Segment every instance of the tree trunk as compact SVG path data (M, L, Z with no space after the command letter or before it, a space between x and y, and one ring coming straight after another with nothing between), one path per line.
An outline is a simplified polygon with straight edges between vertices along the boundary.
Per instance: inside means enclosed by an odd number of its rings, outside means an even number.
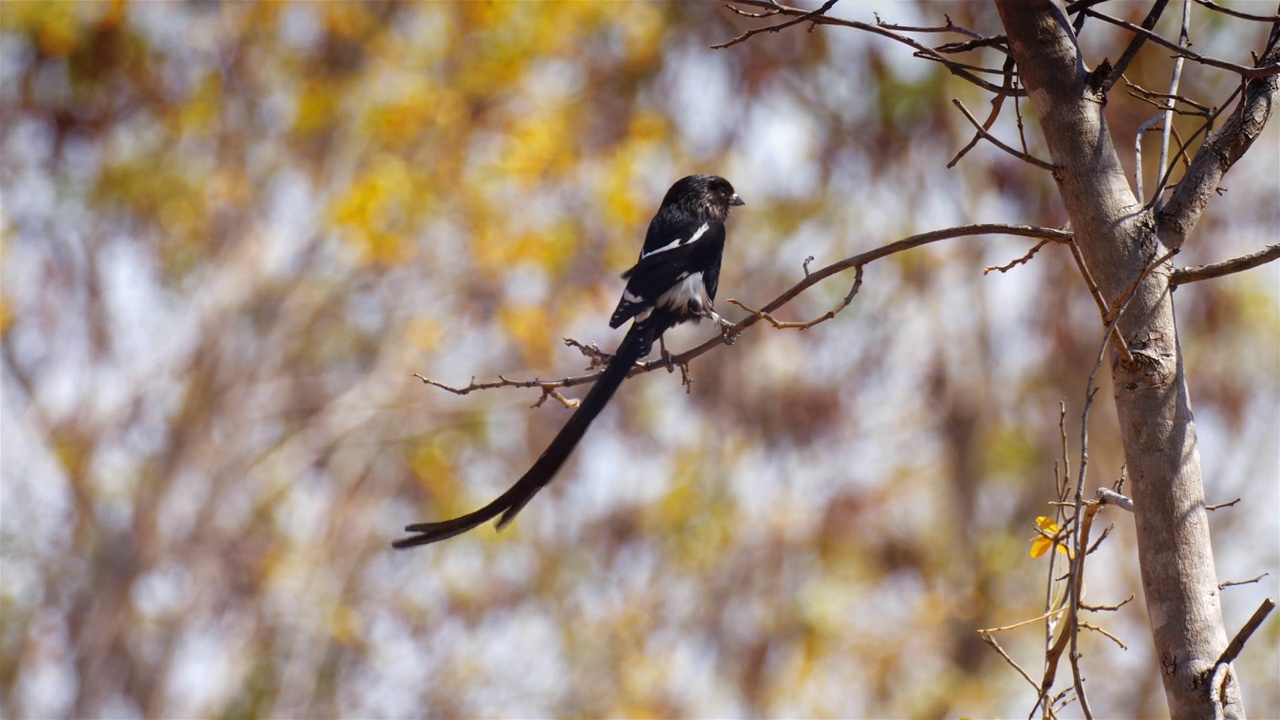
M1217 659L1227 645L1206 515L1200 461L1168 279L1173 265L1167 259L1137 282L1149 265L1169 251L1158 232L1155 214L1134 196L1111 141L1104 114L1105 97L1094 89L1063 5L1049 0L996 0L1022 82L1039 117L1056 170L1054 174L1084 261L1107 302L1113 307L1133 295L1116 329L1132 358L1126 360L1113 344L1109 354L1124 451L1136 512L1136 525L1143 589L1171 716L1175 719L1213 717L1215 708L1207 687ZM1221 698L1226 717L1244 717L1239 688L1233 676Z

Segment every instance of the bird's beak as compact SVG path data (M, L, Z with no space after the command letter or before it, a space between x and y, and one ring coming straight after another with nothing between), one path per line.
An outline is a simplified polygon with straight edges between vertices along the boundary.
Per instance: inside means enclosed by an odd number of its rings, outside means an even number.
M730 198L728 202L729 206L742 206L746 204L737 193L734 193Z

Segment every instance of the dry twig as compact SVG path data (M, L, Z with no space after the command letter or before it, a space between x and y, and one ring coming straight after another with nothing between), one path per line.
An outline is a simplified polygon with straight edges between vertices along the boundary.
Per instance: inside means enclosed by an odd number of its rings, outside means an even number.
M1228 275L1257 267L1280 258L1280 244L1273 244L1256 253L1208 265L1180 268L1174 270L1170 278L1170 285L1174 287L1184 284Z
M1229 587L1251 584L1259 582L1262 578L1266 577L1270 573L1263 573L1251 579L1236 581L1225 581L1217 585L1219 590Z

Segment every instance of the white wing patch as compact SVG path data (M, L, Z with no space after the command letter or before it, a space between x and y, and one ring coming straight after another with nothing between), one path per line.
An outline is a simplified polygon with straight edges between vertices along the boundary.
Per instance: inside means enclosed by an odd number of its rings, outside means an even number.
M639 260L642 260L653 255L695 242L710 229L709 223L705 223L687 239L677 239L666 245L648 252L642 253Z

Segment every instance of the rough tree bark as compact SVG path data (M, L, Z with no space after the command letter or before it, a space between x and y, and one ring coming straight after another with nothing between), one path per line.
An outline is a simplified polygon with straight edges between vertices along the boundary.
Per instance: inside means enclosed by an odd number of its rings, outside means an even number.
M1181 245L1226 170L1242 154L1266 122L1277 95L1275 77L1251 81L1241 105L1224 127L1208 139L1195 161L1200 170L1189 172L1160 217L1133 195L1111 140L1104 114L1105 99L1084 63L1064 6L1050 0L996 0L1022 82L1039 117L1056 171L1055 176L1084 261L1106 300L1115 308L1130 292L1133 296L1116 327L1132 358L1127 360L1114 346L1110 352L1110 366L1134 504L1143 589L1172 718L1213 717L1215 710L1208 683L1217 659L1227 645L1205 508L1201 468L1169 282L1172 265L1167 259L1133 286L1152 262ZM1245 717L1239 688L1233 676L1220 700L1226 717ZM1275 47L1259 63L1276 62Z

